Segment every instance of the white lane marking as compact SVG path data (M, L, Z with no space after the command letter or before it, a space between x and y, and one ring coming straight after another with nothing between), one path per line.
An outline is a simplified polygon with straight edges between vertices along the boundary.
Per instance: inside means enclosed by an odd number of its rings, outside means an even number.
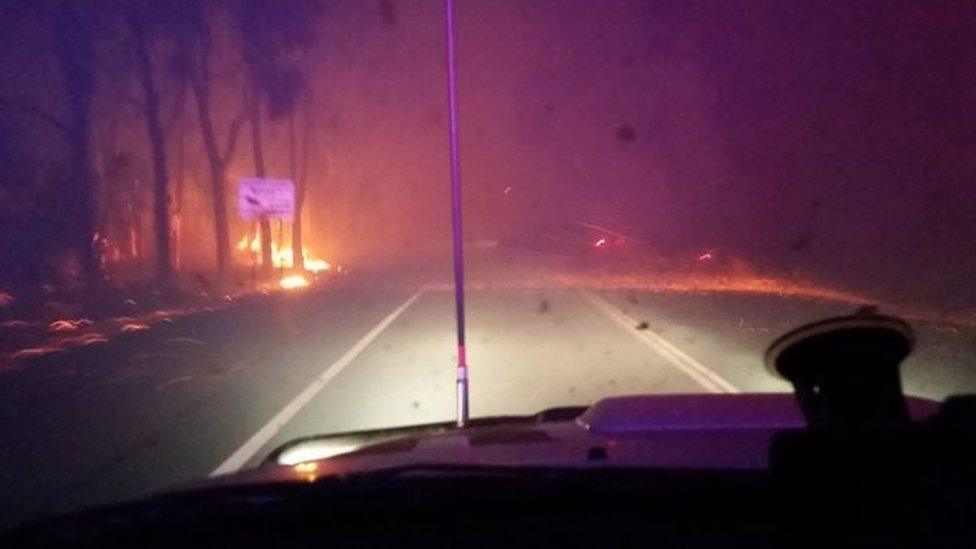
M341 357L328 367L265 425L251 437L212 472L211 477L237 471L263 447L306 405L334 378L364 350L393 322L424 293L425 289L421 288L365 335Z
M714 371L705 366L659 335L647 330L637 330L638 321L630 317L603 298L595 294L586 292L584 296L591 305L664 358L671 364L693 379L709 391L715 393L738 393L741 391Z

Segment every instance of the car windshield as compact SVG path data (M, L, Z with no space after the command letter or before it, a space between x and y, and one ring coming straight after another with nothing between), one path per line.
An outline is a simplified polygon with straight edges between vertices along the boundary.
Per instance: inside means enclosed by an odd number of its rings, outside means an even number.
M656 0L154 0L46 2L0 1L0 487L0 526L143 495L188 481L253 467L281 444L300 437L503 415L523 415L554 407L585 406L615 395L786 392L792 388L763 367L763 352L779 335L806 322L861 310L902 317L915 327L915 350L901 368L906 393L936 400L975 389L976 151L976 4L965 2L787 2Z

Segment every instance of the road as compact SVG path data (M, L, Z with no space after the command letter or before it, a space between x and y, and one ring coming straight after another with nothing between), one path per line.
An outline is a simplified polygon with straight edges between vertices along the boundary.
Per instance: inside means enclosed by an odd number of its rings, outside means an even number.
M28 361L0 373L0 525L7 526L31 518L140 495L214 473L254 465L280 443L305 435L449 420L454 419L454 314L452 293L442 286L340 283L320 289L243 300L226 309L184 317L143 332L124 334L104 344ZM589 404L607 395L720 391L786 391L790 388L764 371L760 356L777 335L804 322L851 310L847 304L752 295L647 293L570 290L477 289L469 293L468 313L472 416L531 413L553 406ZM919 350L904 367L906 389L913 394L937 398L955 392L976 390L971 360L976 343L972 334L930 326L919 326Z

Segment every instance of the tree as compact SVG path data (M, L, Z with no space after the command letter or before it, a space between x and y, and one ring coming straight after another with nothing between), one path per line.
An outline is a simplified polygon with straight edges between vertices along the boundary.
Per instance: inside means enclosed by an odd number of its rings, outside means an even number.
M101 184L103 196L102 232L115 244L107 250L107 261L135 263L141 259L142 219L147 192L143 184L144 167L133 154L125 152L115 152L106 156L101 167Z
M252 151L255 168L255 175L259 178L266 177L266 171L263 153L260 100L259 95L252 85L248 91L246 104L251 131L252 143ZM259 228L261 248L261 272L264 277L270 276L273 270L272 255L272 240L270 222L267 218L260 218L259 223Z
M101 11L67 0L57 0L34 4L2 2L3 15L12 18L22 18L29 23L39 23L47 29L53 47L50 50L60 75L64 106L62 115L52 114L38 107L8 98L0 98L0 106L32 116L58 130L68 145L68 184L60 191L67 209L62 214L73 226L71 247L77 252L85 285L91 290L97 286L101 278L100 262L95 245L96 212L95 177L92 162L92 107L95 88L95 31L101 20Z
M238 0L232 4L234 17L247 73L246 90L248 119L252 130L252 145L256 176L266 176L261 127L263 106L272 120L288 118L291 125L289 129L292 155L294 157L294 115L301 95L306 85L306 77L298 66L289 58L293 53L307 51L313 42L313 26L315 19L322 11L322 3L317 0L308 0L283 3L272 0ZM261 219L260 230L262 249L262 273L267 276L272 270L270 222ZM296 213L293 225L293 258L301 257L301 229L300 200L296 200ZM295 266L305 264L303 259L292 261ZM303 197L303 188L297 188L297 198ZM290 169L295 177L294 161ZM297 230L298 240L294 239Z
M219 283L225 283L230 265L229 230L226 203L226 167L234 152L240 130L244 120L241 116L234 117L228 128L226 140L223 149L219 145L213 117L212 92L213 75L210 66L212 36L206 0L186 2L186 8L181 14L185 22L183 35L180 41L182 47L174 58L172 64L174 71L188 82L196 104L197 117L200 128L208 165L215 232L217 258L216 263Z
M304 190L303 179L306 156L303 151L303 169L299 174L296 129L296 114L292 113L289 119L289 170L291 178L295 185L295 210L292 225L292 266L297 271L304 271L304 258L301 225L302 221L302 210L304 199ZM304 151L307 151L307 131L306 134ZM306 119L306 128L309 126Z
M160 97L155 78L155 66L150 49L150 39L147 35L147 21L154 3L130 2L126 8L126 20L131 33L135 56L136 71L143 95L143 113L146 119L153 169L153 214L156 249L156 274L158 282L165 288L171 287L173 274L170 237L171 233L169 205L169 180L166 153L166 142L161 119Z
M96 222L95 179L91 156L92 121L91 114L95 83L94 68L94 34L99 12L69 0L60 0L49 9L47 13L55 43L55 55L62 74L67 101L67 132L70 149L73 185L70 190L75 208L73 219L77 225L77 248L81 257L82 271L89 289L94 289L100 279L100 265L94 243Z
M296 187L296 194L295 209L292 227L292 243L293 265L296 270L303 271L304 267L303 237L302 228L303 210L307 186L308 165L310 153L312 146L314 130L314 114L312 96L310 90L306 88L304 100L303 126L300 161L297 157L299 153L297 149L295 123L297 110L292 112L290 119L289 138L291 175Z
M256 176L262 178L266 176L266 169L264 161L261 125L261 92L263 72L268 68L270 52L266 49L268 40L262 36L264 31L261 16L264 6L254 0L239 0L234 11L240 36L245 64L247 68L248 77L245 89L246 104L251 133L252 152ZM259 229L261 248L261 272L264 277L269 277L273 269L271 243L272 239L269 219L259 219Z

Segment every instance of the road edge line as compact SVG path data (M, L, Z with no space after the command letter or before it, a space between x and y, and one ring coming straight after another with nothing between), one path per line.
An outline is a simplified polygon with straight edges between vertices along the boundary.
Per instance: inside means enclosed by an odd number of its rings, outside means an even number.
M590 292L583 292L584 298L595 308L615 323L656 352L672 365L693 379L710 392L717 393L740 393L741 391L719 374L700 363L675 345L656 333L636 330L638 322L602 297Z
M237 471L263 447L336 376L357 357L391 324L425 292L426 288L421 288L368 332L343 355L324 370L303 390L286 405L267 423L210 473L211 477Z

